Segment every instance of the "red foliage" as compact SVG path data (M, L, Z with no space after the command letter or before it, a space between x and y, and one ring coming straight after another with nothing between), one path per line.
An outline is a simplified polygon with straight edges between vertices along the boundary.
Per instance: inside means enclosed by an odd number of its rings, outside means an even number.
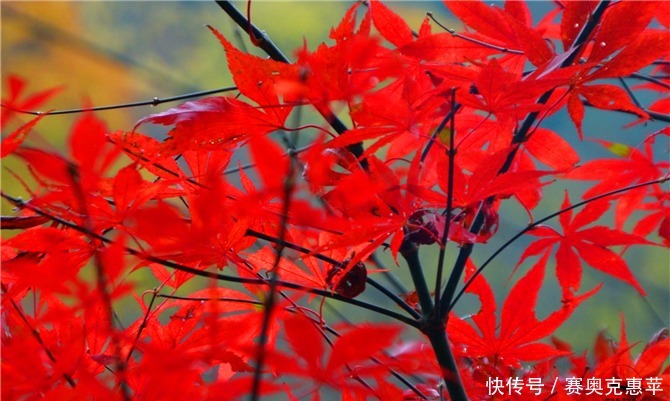
M575 391L576 380L617 384L629 399L664 399L670 391L670 369L663 366L670 351L667 329L650 341L635 359L622 322L618 345L598 336L592 362L552 335L600 286L579 295L585 265L617 278L644 295L639 270L630 268L623 254L634 245L670 245L670 199L663 185L668 179L670 163L659 159L659 144L668 138L667 126L630 145L596 138L586 107L634 115L637 123L667 123L667 57L670 52L667 14L655 14L664 5L648 2L561 2L535 26L527 4L508 0L502 8L479 2L444 2L449 11L466 26L464 33L445 32L427 17L417 34L392 7L373 1L352 6L330 35L332 43L298 50L295 64L243 53L214 28L241 96L212 97L191 101L141 119L130 131L112 131L90 111L82 114L69 132L69 156L24 144L36 124L47 129L48 114L17 125L2 141L2 157L19 156L35 184L24 184L30 198L24 201L3 191L3 198L18 208L15 216L2 216L2 229L21 230L2 244L2 397L8 400L64 399L127 400L232 400L278 394L288 399L321 399L323 386L339 392L342 400L473 399L593 399ZM528 258L539 257L530 270L515 282L499 309L491 286L469 256L498 234L505 203L519 203L532 220L521 232L537 238L522 251L517 268ZM56 88L25 97L25 81L10 75L2 115L3 129L25 109L34 109L56 93ZM413 277L408 292L375 281L383 267L376 255L384 249L404 258ZM453 269L444 270L446 283L426 283L436 269L421 265L418 247L442 248L454 242ZM289 126L294 110L312 107L327 119L317 136L301 133L310 148L297 150L291 133L316 128ZM536 309L551 255L563 303L541 320ZM332 299L377 313L385 321L361 322L358 315L323 312ZM452 309L459 281L463 292L477 297L480 310L466 317ZM559 111L567 112L577 128L578 138L541 125ZM603 145L614 157L595 159L582 148L585 136ZM576 196L569 180L597 181L583 192L583 202L574 205ZM170 127L164 140L155 140L143 131L149 123ZM566 190L562 205L545 197L549 186ZM539 392L517 392L520 381L546 383ZM253 161L252 173L230 164L239 155ZM136 284L135 278L150 276L157 284L151 291ZM500 379L508 383L506 395L495 395L491 385ZM558 211L536 221L541 201ZM636 96L644 88L655 94L646 107ZM348 115L348 130L334 115L344 107ZM625 83L632 77L648 81L632 89ZM427 337L412 337L412 327ZM373 288L385 297L370 297ZM351 151L366 144L361 155Z

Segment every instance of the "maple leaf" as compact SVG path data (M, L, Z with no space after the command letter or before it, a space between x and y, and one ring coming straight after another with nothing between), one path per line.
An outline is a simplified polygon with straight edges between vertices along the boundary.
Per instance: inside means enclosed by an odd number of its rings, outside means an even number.
M77 312L69 307L52 293L47 291L37 298L32 308L36 316L29 316L20 306L3 308L3 318L10 322L7 326L3 323L2 339L3 351L3 360L2 373L13 380L13 386L2 386L2 397L30 399L40 397L50 397L58 398L73 382L73 372L81 372L81 376L88 376L86 369L82 369L86 359L84 327ZM40 342L35 340L35 332L39 333ZM50 359L45 354L45 349L49 350ZM25 375L26 369L31 372L31 375ZM31 333L31 328L36 328L36 331Z
M345 273L366 257L388 238L393 237L389 246L395 260L402 244L405 225L411 224L411 216L422 207L421 202L411 190L407 190L394 170L374 156L368 158L369 168L367 172L358 165L349 163L352 173L339 178L335 187L323 196L330 206L342 213L349 226L348 234L333 239L326 246L318 248L318 250L363 246L350 261ZM356 230L350 230L353 225Z
M524 144L525 148L536 158L547 165L557 170L565 170L575 165L579 160L579 155L567 141L553 131L543 128L537 128L530 137Z
M552 333L565 322L579 304L599 290L600 286L582 295L564 299L562 308L552 313L540 322L535 315L535 307L545 272L549 252L545 253L524 277L520 279L507 296L500 315L500 325L497 325L495 316L497 307L491 287L481 275L477 276L468 288L467 292L477 295L481 305L479 312L472 316L472 321L478 330L451 312L446 329L450 338L457 346L456 351L470 358L487 358L487 363L498 369L519 368L521 361L536 361L566 355L566 353L547 344L538 342ZM465 280L469 279L475 271L474 265L467 264Z
M188 221L181 217L181 213L175 208L163 203L153 208L140 209L132 215L136 222L136 233L148 242L152 244L156 252L178 253L180 260L191 265L199 265L203 268L210 265L222 267L230 260L240 262L237 253L253 245L253 238L245 237L249 222L245 219L236 219L227 206L226 186L221 176L216 174L216 168L212 168L204 177L204 185L189 193L186 198L189 204Z
M634 40L629 43L620 51L610 59L605 61L602 66L590 74L588 78L592 80L606 78L623 77L631 74L647 66L657 59L661 59L669 53L667 42L670 40L670 33L666 30L645 30L634 37ZM652 2L645 2L648 4Z
M436 63L458 63L484 59L489 56L498 52L494 49L483 47L481 45L455 37L449 33L435 33L433 34L426 34L420 37L416 40L401 47L397 50L403 55L415 59L428 61Z
M76 174L84 193L95 193L100 189L101 181L106 173L117 159L121 151L117 147L110 144L107 139L107 128L106 123L99 119L91 112L86 112L81 117L76 120L71 129L71 134L69 140L70 152L77 168Z
M383 37L396 46L400 47L413 41L412 30L402 18L391 10L381 2L375 0L369 3L370 13L372 17L372 21Z
M56 184L71 185L72 179L70 172L70 163L59 155L34 148L23 147L16 150L15 154L28 162L32 168L46 178L55 181Z
M386 158L403 157L424 144L430 136L430 132L439 124L438 117L445 113L444 109L446 105L444 99L433 90L433 86L429 80L415 79L408 77L396 81L377 91L366 96L362 101L350 104L350 114L356 126L329 142L327 146L337 148L366 140L378 140L366 149L364 156L373 154L383 146L391 144ZM380 107L381 103L386 103L386 107Z
M608 7L598 28L592 38L594 45L589 56L588 61L600 61L634 40L637 36L643 32L652 20L656 10L656 6L651 2L646 2L638 4L631 2L623 2Z
M10 239L3 242L3 247L14 249L19 253L7 260L3 260L3 283L9 285L9 295L13 296L17 292L22 292L26 287L40 288L43 292L67 294L76 291L76 287L80 279L77 276L79 271L92 256L92 247L74 231L41 226L29 229Z
M667 328L661 330L645 345L643 351L634 359L631 352L634 345L628 343L624 318L621 315L621 335L619 342L609 339L601 331L597 336L592 349L593 359L590 364L585 355L570 358L572 377L580 377L584 372L588 372L583 379L584 383L592 380L603 384L603 389L597 392L587 391L577 394L568 394L563 386L558 386L559 391L556 398L563 401L574 400L583 400L587 401L600 394L607 392L606 383L618 383L618 389L623 395L627 391L636 391L633 385L633 380L639 380L640 395L644 394L644 399L657 400L663 400L670 388L667 381L670 376L670 370L663 367L670 353L670 341ZM562 343L561 347L569 351L573 351L568 344ZM654 381L659 387L653 386ZM653 387L657 391L650 391Z
M208 27L224 47L228 62L228 66L238 90L261 106L267 114L267 120L273 122L278 126L282 126L292 109L292 105L286 105L281 103L276 87L278 82L300 79L298 66L265 59L241 52L232 45L222 34L212 27Z
M113 131L107 134L109 140L120 149L132 160L152 174L167 180L183 179L184 177L177 163L168 152L160 152L166 147L163 143L151 137L138 132Z
M644 295L644 291L629 269L624 259L609 247L620 245L652 244L648 241L635 235L626 233L617 229L611 229L601 225L588 228L583 228L597 220L609 209L609 202L605 201L590 202L581 212L572 217L572 211L565 212L560 215L559 220L563 230L562 234L547 226L538 226L528 233L541 238L529 245L522 255L517 267L527 258L550 250L557 245L556 258L556 275L565 296L569 296L573 291L579 290L582 274L582 264L581 259L596 269L613 276L631 285ZM566 191L561 209L566 209L571 205Z
M337 42L333 45L321 44L311 53L306 45L297 52L297 60L295 64L301 73L297 78L281 80L278 84L277 90L288 103L312 103L321 114L327 116L332 115L328 108L330 102L340 100L352 102L359 96L367 93L386 79L401 73L402 66L389 50L380 45L378 39L370 37L370 18L368 13L361 22L358 31L354 32L356 4L349 9L339 26L331 31L331 38Z
M487 5L480 1L444 1L450 11L466 24L481 34L484 41L504 48L522 50L529 61L537 66L541 66L547 62L553 57L553 53L548 45L537 31L529 27L525 17L528 12L523 2L515 2L517 9L506 5L504 9Z
M8 230L15 229L25 229L33 227L44 224L52 220L47 217L36 215L30 215L29 213L25 213L25 215L19 216L2 216L1 224L2 229Z
M499 173L509 154L509 149L504 149L493 154L483 155L473 169L472 174L467 175L463 170L456 169L454 180L454 206L465 209L473 207L481 201L491 197L506 198L528 189L540 186L539 179L550 173L542 171L530 171L526 170L512 171L503 174ZM446 165L440 164L438 174L442 179L438 182L446 194L448 191L448 178L446 174L447 169L443 169ZM447 159L443 158L439 163L447 163Z
M600 109L611 110L619 110L628 111L637 115L644 119L649 119L649 114L633 103L625 90L617 86L605 84L599 85L575 85L569 93L568 102L568 111L572 120L576 127L581 138L583 137L582 124L584 113L584 106L580 98L581 95L593 106Z
M163 112L142 118L136 124L133 131L143 124L150 123L176 126L169 133L171 140L165 142L162 151L177 154L190 149L221 147L231 148L238 143L254 136L267 134L282 127L284 122L271 117L264 111L234 98L224 97L212 97L194 101L188 102Z
M151 200L158 197L159 192L163 190L165 186L161 183L148 183L143 180L135 165L129 165L120 170L115 176L112 185L112 194L118 222L122 223L127 215Z
M295 355L290 357L276 350L270 354L268 364L280 364L281 370L287 374L305 378L310 378L320 385L325 384L335 388L355 388L349 379L352 373L362 377L371 374L377 370L374 364L367 363L370 357L376 356L392 345L401 331L401 327L385 324L362 324L349 328L332 342L332 348L328 353L324 344L324 335L315 323L309 319L299 315L295 315L284 320L285 336L288 343Z
M632 346L628 343L624 318L621 316L621 338L616 348L610 341L609 345L611 349L600 355L597 361L597 365L594 369L594 374L603 377L611 377L626 378L631 377L634 371L634 377L644 378L662 375L667 377L670 372L661 370L670 354L670 340L667 329L662 330L647 344L637 358L632 358L631 351ZM595 349L602 349L608 346L604 344L594 346ZM668 388L667 383L664 387Z
M50 190L42 195L36 190L32 201L36 206L50 209L57 216L81 222L85 221L87 214L91 222L84 224L96 230L108 224L114 213L102 194L107 195L108 181L105 176L120 154L119 149L108 142L106 125L89 111L77 119L71 128L69 140L71 159L36 148L22 147L15 149L14 154L24 159L31 166L34 176L41 186Z
M264 247L260 250L249 254L246 259L253 267L255 272L268 271L274 271L281 279L311 288L317 288L326 289L327 285L323 273L317 264L306 264L309 269L309 272L299 267L298 265L287 258L283 257L279 260L275 269L273 270L275 266L276 253L268 247Z
M62 87L56 87L35 93L22 100L20 100L24 93L27 83L24 79L16 75L9 75L7 78L7 86L9 89L8 97L2 99L2 112L0 116L0 128L4 128L11 119L13 115L19 111L32 111L41 105L45 103L63 89Z
M6 156L12 153L21 145L33 128L44 116L45 115L40 115L20 127L6 137L2 139L1 150L0 157L4 158Z
M477 76L472 83L474 89L467 92L460 93L458 99L464 105L495 115L497 119L504 121L510 119L517 121L525 117L527 113L540 110L543 106L536 102L538 97L547 91L568 83L572 77L564 71L558 71L537 77L533 76L522 78L522 72L505 69L495 58L482 65Z
M653 146L654 142L653 136L644 143L644 151L619 143L601 140L597 141L618 157L609 159L600 159L589 161L569 172L563 176L568 179L600 181L584 192L583 198L590 198L604 193L640 183L654 180L664 176L670 166L670 162L663 160L655 162ZM615 220L617 228L621 228L631 215L643 201L650 188L638 188L624 193L618 196L619 200L616 207ZM667 135L670 131L666 128L658 133ZM659 185L654 185L655 190L660 192Z

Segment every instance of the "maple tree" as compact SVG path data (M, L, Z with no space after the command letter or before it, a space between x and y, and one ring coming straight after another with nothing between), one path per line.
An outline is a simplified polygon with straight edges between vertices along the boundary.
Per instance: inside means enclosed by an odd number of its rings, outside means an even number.
M669 163L661 145L669 135L669 13L659 2L562 1L536 24L525 2L508 1L501 7L475 2L444 2L445 7L467 27L459 34L428 15L416 33L394 10L377 1L353 4L330 34L331 42L299 49L293 63L229 1L219 1L220 6L270 58L259 57L240 50L214 27L209 27L226 55L238 95L200 98L145 117L127 130L111 130L87 106L71 129L67 156L25 144L35 126L48 124L50 111L14 126L18 117L43 105L58 89L27 94L24 79L8 76L2 112L2 128L13 127L2 139L2 157L20 157L34 182L23 180L27 201L3 190L2 197L17 208L14 216L2 216L2 230L18 230L2 243L2 396L7 399L184 400L232 400L276 396L285 399L322 399L324 389L334 390L342 400L592 399L593 394L569 392L576 379L611 381L632 389L633 379L658 384L657 391L627 392L627 399L662 400L670 391L670 339L665 328L635 357L622 319L619 343L598 335L591 355L574 355L572 346L554 335L558 328L604 286L582 289L582 273L588 266L646 293L624 256L631 246L670 246ZM612 155L587 161L578 141L542 124L548 116L566 109L581 141L590 139L585 124L592 108L636 116L633 124L662 123L630 146L615 138L595 140ZM491 261L522 236L532 237L510 274L529 261L533 267L518 277L502 302L497 302L485 272ZM495 236L507 203L515 203L527 212L529 222L476 266L472 254ZM534 216L549 187L580 180L597 182L581 194L566 190L560 209L547 216ZM534 393L491 392L491 381L516 379L566 384ZM538 295L548 274L559 284L561 299L546 318L537 318ZM323 310L333 301L376 313L381 320L358 322L335 309L333 318ZM298 125L291 119L303 109L315 109L325 123ZM466 317L453 310L466 293L478 300L479 308ZM158 283L155 288L139 287L134 277L149 272ZM160 141L144 132L150 124L169 128ZM438 252L437 266L429 266L419 248ZM400 283L393 272L408 268L412 282ZM398 266L384 267L378 254L388 252ZM117 314L130 306L135 311L130 325ZM644 89L654 95L646 106L636 94ZM235 161L244 154L253 162L247 167ZM613 213L613 224L605 225L601 216Z

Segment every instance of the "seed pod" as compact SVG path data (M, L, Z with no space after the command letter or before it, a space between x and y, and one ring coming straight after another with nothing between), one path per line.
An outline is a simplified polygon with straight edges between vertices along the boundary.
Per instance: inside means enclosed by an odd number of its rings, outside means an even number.
M326 281L331 289L333 289L335 293L347 298L353 298L357 296L365 290L367 274L366 266L361 262L356 263L350 270L345 273L345 269L351 259L347 259L338 265L334 265L328 272L326 279Z

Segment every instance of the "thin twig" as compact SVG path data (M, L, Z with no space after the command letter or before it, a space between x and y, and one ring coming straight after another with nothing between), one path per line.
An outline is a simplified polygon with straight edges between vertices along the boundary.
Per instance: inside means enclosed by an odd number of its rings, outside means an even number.
M48 348L44 342L38 330L34 328L19 306L14 299L10 297L9 300L13 307L19 315L21 319L26 325L30 331L32 335L44 351L47 356L52 363L56 364L56 359L52 352ZM72 388L76 388L76 384L72 377L67 373L63 373L63 377ZM4 296L8 291L8 290L4 283L0 285Z
M129 254L150 262L156 263L175 270L181 271L202 277L237 283L267 286L269 284L262 280L227 275L198 269L175 262L164 259L130 247L125 246L124 250ZM298 290L336 300L345 303L357 306L392 318L412 327L418 328L418 322L415 320L390 310L366 302L351 298L347 298L333 292L304 286L296 283L278 280L277 285L283 287ZM87 230L83 227L53 215L18 198L12 196L0 191L0 196L4 198L19 208L24 208L34 212L64 226L93 237L108 244L114 243L113 240Z
M219 7L227 13L229 17L243 29L251 32L257 40L257 45L270 56L270 58L276 61L290 64L290 61L263 31L259 29L246 18L234 5L230 0L216 0ZM331 110L326 107L316 107L317 110L338 134L342 134L347 131L347 127ZM347 146L347 149L358 158L362 157L365 152L361 143L357 143ZM360 163L363 168L367 168L367 160L361 158Z
M499 46L489 43L472 38L458 33L453 29L447 27L440 23L434 16L432 12L427 12L426 15L434 21L438 25L449 33L453 36L473 43L479 45L483 47L489 48L500 51L500 52L521 55L525 53L520 50L511 49L504 47Z
M312 251L306 248L293 243L270 236L251 229L247 229L246 235L265 240L297 251L316 258L335 266L341 265L341 262L321 254ZM395 294L372 278L367 277L366 282L386 296L413 317L418 319L420 316L416 310Z
M656 84L657 85L661 87L666 89L670 89L670 84L667 83L661 80L662 77L655 77L640 73L636 72L630 75L630 77L645 81Z
M440 306L440 292L442 284L442 279L446 250L450 227L452 218L455 166L455 158L456 154L455 141L455 111L451 113L450 124L449 148L446 152L448 159L448 178L446 214L445 226L441 238L440 249L438 258L437 275L435 283L435 290L434 301L435 309L433 319L441 319ZM451 104L455 106L455 93L456 89L452 89L451 96Z
M473 250L473 244L465 244L460 250L440 302L441 302L442 319L446 320L448 311L466 264ZM595 9L592 15L584 26L568 51L569 54L558 68L564 68L572 64L579 54L579 49L584 45L591 34L600 21L611 0L602 0ZM534 111L527 116L520 127L514 135L512 141L512 145L517 145L525 141L535 122L540 115L540 111ZM474 233L478 233L482 227L485 221L484 205L492 202L493 198L492 199L483 200L470 228L470 232ZM511 166L518 149L518 146L512 149L505 162L501 168L499 174L505 173ZM535 102L539 105L544 105L549 99L554 91L553 89L546 92Z
M444 129L446 125L453 117L457 111L461 108L461 104L452 104L452 107L448 114L447 114L437 127L432 134L422 153L420 158L420 162L423 163L428 155L431 148L440 132Z
M151 314L151 310L156 299L158 294L157 289L153 289L155 290L151 291L152 295L150 302L148 306L142 322L139 327L133 342L130 348L126 357L126 363L128 363L138 343L142 333L147 326L148 319Z
M1 107L10 109L18 113L33 115L56 115L73 114L92 111L100 111L111 110L144 106L156 106L165 103L183 100L192 98L206 96L231 91L237 90L237 86L230 86L221 88L184 94L160 99L162 98L155 97L151 100L110 105L90 107L86 108L76 108L63 110L43 111L21 110L12 108L3 104L0 105Z
M101 318L106 320L106 323L111 334L111 347L116 361L114 365L118 384L121 390L122 396L125 401L130 401L131 397L130 390L126 381L126 373L127 365L125 360L121 356L121 346L115 328L113 319L114 313L111 296L108 290L108 281L102 256L100 250L100 243L93 235L93 227L88 209L88 203L79 178L79 173L76 166L68 164L68 172L71 178L73 191L80 204L81 212L84 222L84 228L91 243L94 247L93 257L96 274L97 289L103 305L105 313Z
M660 113L649 110L643 108L643 112L644 111L654 120L670 123L670 116L665 114ZM634 115L639 117L638 114L633 111L627 110L618 109L608 110L610 111L614 111L627 114ZM592 104L586 100L582 100L582 105L599 109L602 109Z
M261 328L258 340L252 387L250 397L250 401L257 401L260 393L261 379L262 371L266 354L266 345L271 317L275 302L275 294L277 287L277 281L279 277L279 267L283 252L285 248L284 242L287 231L288 216L290 211L290 206L295 185L296 162L297 158L294 156L289 158L288 170L284 182L283 195L282 216L279 229L279 243L276 249L276 254L272 269L270 271L269 288L265 298ZM295 148L295 141L296 137L294 132L291 139L286 138L291 154Z
M624 78L620 77L618 79L622 86L629 96L633 101L638 108L643 108L642 104L640 102L637 98L637 97L633 92L627 83L626 83Z
M494 259L508 247L518 239L541 224L562 214L585 205L603 198L609 197L614 195L650 185L660 184L670 180L670 177L667 176L659 179L638 184L615 190L592 197L560 210L542 218L530 224L509 239L501 246L485 261L482 264L468 280L449 306L447 313L450 312L458 301L464 294L467 289L473 282Z
M374 264L380 269L381 269L384 276L395 289L399 294L407 294L409 291L405 285L388 269L377 254L373 253L370 257L370 261Z

